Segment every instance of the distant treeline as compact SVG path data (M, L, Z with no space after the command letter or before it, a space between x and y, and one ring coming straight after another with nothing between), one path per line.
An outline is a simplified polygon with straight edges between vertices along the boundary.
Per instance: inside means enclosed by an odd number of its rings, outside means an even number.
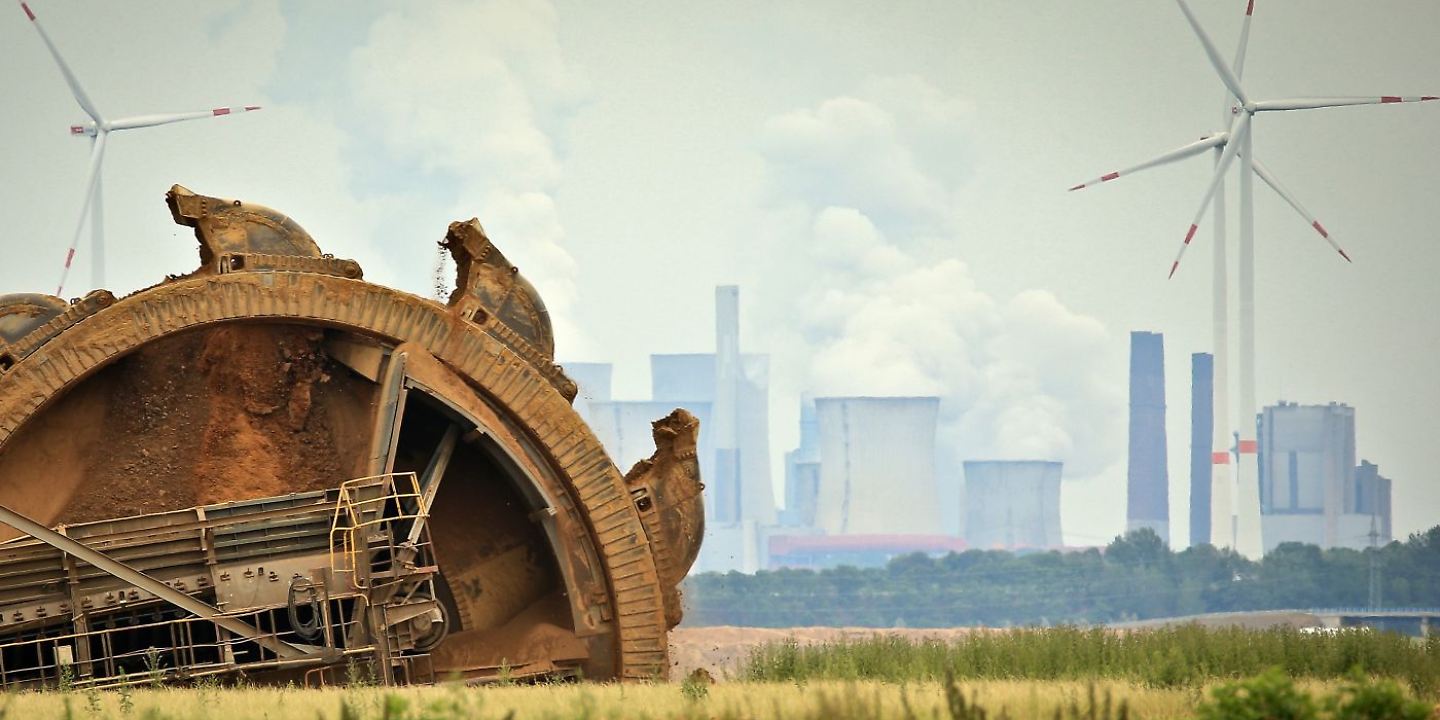
M1115 539L1102 551L1016 553L974 550L933 558L919 553L894 558L885 568L865 569L846 567L823 571L791 570L696 575L684 582L686 625L925 627L1100 623L1218 612L1368 606L1371 552L1378 554L1382 581L1381 603L1386 607L1440 607L1440 525L1425 532L1375 550L1321 549L1313 545L1283 544L1258 563L1206 544L1173 553L1151 530L1140 530Z

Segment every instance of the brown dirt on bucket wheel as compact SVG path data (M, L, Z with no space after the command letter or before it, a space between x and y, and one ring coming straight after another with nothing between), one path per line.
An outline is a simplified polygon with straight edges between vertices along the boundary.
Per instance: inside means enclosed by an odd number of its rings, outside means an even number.
M64 466L26 467L25 457L0 458L7 477L49 477L42 492L50 498L31 501L43 521L73 523L333 487L357 474L365 443L353 430L337 433L330 416L367 405L370 392L358 378L323 355L321 330L297 326L248 324L224 326L174 337L145 347L93 376L45 414L56 421L39 423L20 446L67 447ZM35 494L16 488L20 495Z

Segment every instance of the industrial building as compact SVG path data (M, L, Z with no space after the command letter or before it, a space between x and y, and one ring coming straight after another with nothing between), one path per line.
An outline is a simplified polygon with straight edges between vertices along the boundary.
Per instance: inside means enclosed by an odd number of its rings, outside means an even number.
M816 505L816 526L829 535L891 534L896 530L897 518L901 518L907 534L942 535L935 471L935 442L939 400L935 397L831 397L815 399L820 464L819 493Z
M967 461L963 463L967 506L966 526L966 545L976 549L1032 549L1057 548L1063 545L1060 511L1062 462L1007 460L1003 461Z
M1356 470L1355 410L1346 404L1304 405L1283 402L1263 409L1259 427L1260 497L1262 516L1262 536L1266 553L1283 542L1302 542L1327 547L1363 548L1371 544L1372 522L1389 518L1389 480L1379 476L1378 467L1367 463Z
M1165 420L1165 399L1163 334L1135 330L1131 335L1129 402L1129 434L1127 480L1127 531L1150 527L1162 539L1169 541L1168 471Z
M1189 539L1190 547L1211 543L1212 450L1214 419L1214 356L1208 353L1194 353L1191 357L1191 415Z

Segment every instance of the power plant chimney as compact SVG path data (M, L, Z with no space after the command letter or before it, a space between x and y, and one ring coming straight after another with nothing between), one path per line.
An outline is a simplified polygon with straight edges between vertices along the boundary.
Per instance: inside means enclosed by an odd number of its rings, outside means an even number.
M1127 483L1127 531L1149 527L1164 541L1169 542L1167 451L1166 446L1163 351L1163 334L1137 331L1131 333L1129 445Z
M1211 543L1211 493L1214 357L1208 353L1192 353L1190 493L1190 547Z
M743 519L743 503L741 483L741 461L737 430L739 409L739 381L740 371L738 286L717 286L715 293L716 335L715 376L716 388L712 412L713 438L716 453L715 502L715 520L720 523L735 523Z

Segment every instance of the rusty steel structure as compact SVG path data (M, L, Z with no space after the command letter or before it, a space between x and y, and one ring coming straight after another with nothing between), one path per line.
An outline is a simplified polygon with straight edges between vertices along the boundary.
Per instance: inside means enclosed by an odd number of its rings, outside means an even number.
M165 197L176 223L195 228L200 268L121 298L101 289L74 300L27 293L0 298L0 688L69 683L94 686L239 674L261 681L324 683L362 663L387 683L457 676L476 681L505 677L662 678L668 671L667 634L682 618L678 584L695 560L704 526L694 417L680 409L655 423L656 453L623 475L571 406L577 388L555 361L551 323L539 294L474 221L452 223L441 244L458 268L454 290L443 303L366 282L358 263L330 256L291 218L263 206L204 196L175 185Z

